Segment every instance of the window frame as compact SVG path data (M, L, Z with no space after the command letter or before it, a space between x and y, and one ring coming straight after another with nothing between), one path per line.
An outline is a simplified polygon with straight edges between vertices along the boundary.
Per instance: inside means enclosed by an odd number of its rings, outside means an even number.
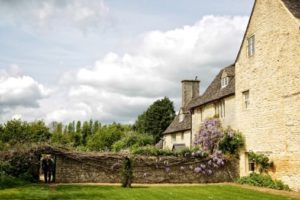
M171 137L171 139L172 143L176 142L176 134L172 134Z
M248 44L247 49L248 53L248 57L253 57L255 54L255 35L251 35L250 38L249 36L247 40Z
M243 100L243 107L245 110L249 109L250 105L250 90L246 90L242 92Z
M226 115L225 110L226 112L225 107L225 100L223 99L219 101L214 104L215 112L215 116L217 116L221 119L225 118Z
M228 87L229 81L230 81L228 76L221 79L221 87L222 89L226 87L227 85Z

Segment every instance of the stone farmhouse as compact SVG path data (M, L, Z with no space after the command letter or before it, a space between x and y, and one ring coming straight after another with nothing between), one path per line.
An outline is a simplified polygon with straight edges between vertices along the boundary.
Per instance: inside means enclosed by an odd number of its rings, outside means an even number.
M292 188L300 191L300 0L256 0L252 12L241 46L234 64L221 70L203 94L199 95L199 80L182 80L182 104L179 113L164 133L164 148L192 147L195 136L199 131L203 120L210 117L218 116L222 122L224 127L229 126L242 132L246 140L246 147L240 154L240 176L247 176L251 170L249 164L248 155L251 151L267 155L274 162L275 168L270 174L275 178L283 181Z

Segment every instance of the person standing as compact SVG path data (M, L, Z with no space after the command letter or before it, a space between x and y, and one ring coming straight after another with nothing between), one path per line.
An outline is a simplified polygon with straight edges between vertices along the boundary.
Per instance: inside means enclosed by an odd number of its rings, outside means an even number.
M49 175L48 177L49 171L49 158L50 157L47 156L43 157L42 162L42 168L44 176L44 182L47 183L49 182L50 184L50 179L48 179ZM51 175L50 173L50 177L51 179Z
M54 180L54 169L55 171L54 167L55 169L54 161L49 155L48 163L49 167L48 178L49 184L51 181L51 179L53 183ZM52 176L52 179L51 178Z

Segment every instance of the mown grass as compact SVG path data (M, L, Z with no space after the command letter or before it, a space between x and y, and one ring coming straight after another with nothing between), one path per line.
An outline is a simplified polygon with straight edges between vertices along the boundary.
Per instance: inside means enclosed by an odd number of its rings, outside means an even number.
M29 185L21 187L0 190L0 199L3 200L67 200L86 200L84 199L93 200L167 200L172 200L176 199L181 200L207 200L211 199L216 200L272 200L286 200L291 198L264 193L229 185L218 185L196 186L179 186L157 187L136 187L128 189L115 186L91 186L69 185L48 186L46 185Z

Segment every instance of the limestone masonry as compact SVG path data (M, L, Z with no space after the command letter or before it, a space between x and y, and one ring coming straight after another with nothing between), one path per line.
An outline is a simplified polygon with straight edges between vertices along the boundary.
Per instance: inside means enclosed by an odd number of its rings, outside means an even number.
M282 180L292 188L300 191L300 0L256 0L241 47L234 64L221 70L209 87L201 96L195 96L196 92L191 89L182 93L184 105L179 114L165 132L164 139L164 148L172 148L176 145L183 144L188 147L193 146L193 140L200 128L202 121L209 117L218 116L225 127L230 126L241 131L246 139L246 147L240 154L240 175L245 176L249 174L248 152L252 151L268 155L275 165L275 170L269 173L275 178Z

